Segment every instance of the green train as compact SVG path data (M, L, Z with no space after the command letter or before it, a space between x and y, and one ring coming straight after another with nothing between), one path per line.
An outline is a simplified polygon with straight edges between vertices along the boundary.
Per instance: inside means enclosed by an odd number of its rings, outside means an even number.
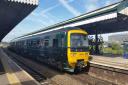
M10 44L9 48L14 51L30 59L33 59L37 61L45 63L55 67L61 70L63 70L73 72L77 69L82 69L87 67L89 59L89 53L88 40L88 36L87 32L79 28L71 27L66 28L53 30L48 30L37 33L32 33L34 34L24 36L19 38L17 38L11 41Z

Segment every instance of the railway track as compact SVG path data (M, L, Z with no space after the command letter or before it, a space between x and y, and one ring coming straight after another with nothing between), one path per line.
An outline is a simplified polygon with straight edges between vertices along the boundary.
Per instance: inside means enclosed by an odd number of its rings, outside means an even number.
M20 66L33 76L37 81L41 82L47 79L46 77L42 75L34 69L33 69L19 60L17 58L13 58L14 61L15 59L15 63L16 61L19 65Z
M109 82L96 78L84 73L82 73L78 75L72 75L72 77L80 81L85 85L85 81L86 83L86 85L117 85L115 84L114 84L110 82Z
M46 85L44 84L49 85L49 82L53 84L51 85L60 85L53 81L51 81L51 78L57 75L62 75L70 77L72 79L78 80L76 81L83 83L80 85L116 85L110 82L105 81L91 76L84 72L77 74L65 73L65 72L63 73L59 71L50 68L46 66L41 64L42 63L33 62L35 61L31 60L28 59L15 54L16 53L11 52L6 49L3 50L17 63L25 70L31 75L38 81L42 84L44 85ZM60 81L64 83L61 85L66 85L64 81ZM71 82L70 80L69 82Z
M50 84L48 83L52 81L49 81L49 79L51 77L55 75L54 71L53 73L52 71L50 75L49 72L44 71L44 67L45 68L47 67L40 66L40 64L35 63L32 61L17 55L16 54L11 52L6 49L4 49L4 50L11 59L13 60L21 67L26 71L36 80L42 85L48 85ZM55 84L54 85L57 85L53 82L52 82L52 85L54 84L53 83ZM47 69L49 69L48 67Z

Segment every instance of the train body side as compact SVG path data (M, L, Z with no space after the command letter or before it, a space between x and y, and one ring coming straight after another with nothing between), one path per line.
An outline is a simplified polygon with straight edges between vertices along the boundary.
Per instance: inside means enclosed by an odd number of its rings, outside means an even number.
M70 43L70 37L71 33L82 33L87 35L87 33L79 29L73 31L69 30L61 30L47 33L34 36L30 37L20 40L13 42L9 45L11 45L10 48L14 51L28 58L33 59L38 61L43 62L50 65L60 69L63 70L70 70L70 68L73 72L76 66L76 63L78 63L78 61L82 61L85 66L87 65L89 54L87 49L86 52L71 52Z

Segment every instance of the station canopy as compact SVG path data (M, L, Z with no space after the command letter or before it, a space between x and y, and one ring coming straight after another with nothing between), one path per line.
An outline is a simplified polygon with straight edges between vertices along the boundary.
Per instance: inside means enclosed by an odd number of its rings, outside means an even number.
M0 0L0 42L15 26L22 20L31 12L36 8L38 4L38 0Z
M119 2L105 7L101 8L85 14L79 16L68 20L63 22L58 23L54 25L47 27L44 29L34 32L28 34L20 37L16 38L16 40L19 39L30 36L43 33L44 32L50 31L58 29L61 29L67 27L79 27L87 31L89 35L92 35L96 33L96 30L98 34L111 33L115 32L128 31L128 1L126 0Z

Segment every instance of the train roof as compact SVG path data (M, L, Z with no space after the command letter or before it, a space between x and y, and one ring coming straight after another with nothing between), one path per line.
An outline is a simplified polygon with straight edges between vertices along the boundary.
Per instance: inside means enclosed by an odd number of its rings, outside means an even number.
M73 29L78 30L79 29L80 31L80 28L76 27L67 27L63 29L61 28L56 29L54 30L55 29L49 30L46 32L47 31L43 31L37 34L33 34L33 35L21 38L17 39L17 38L11 41L23 40L26 39L31 39L37 37L38 37L42 34L47 34L47 32L66 32ZM38 36L33 36L36 35ZM81 30L82 30L82 29L81 28Z

